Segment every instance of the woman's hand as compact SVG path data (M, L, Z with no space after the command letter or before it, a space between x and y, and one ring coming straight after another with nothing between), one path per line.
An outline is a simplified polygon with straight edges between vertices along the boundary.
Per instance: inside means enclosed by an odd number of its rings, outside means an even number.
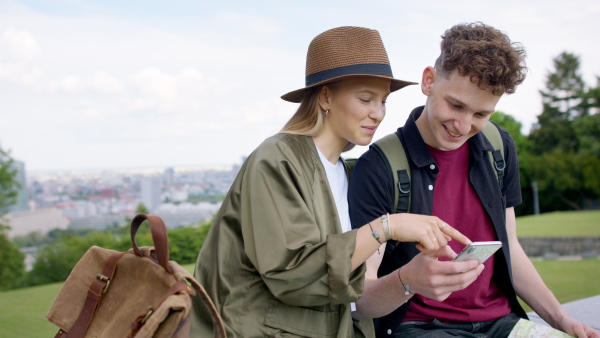
M446 245L449 240L454 239L465 245L472 243L468 238L452 227L438 218L439 217L406 213L390 214L388 222L392 239L404 242L419 242L418 248L422 251L434 251Z

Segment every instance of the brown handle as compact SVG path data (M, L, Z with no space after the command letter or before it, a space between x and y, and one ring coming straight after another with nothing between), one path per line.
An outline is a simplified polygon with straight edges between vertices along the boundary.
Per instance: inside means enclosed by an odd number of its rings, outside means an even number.
M131 226L131 234L132 246L135 254L139 256L144 257L139 248L135 240L135 236L141 224L146 220L149 222L152 237L158 262L165 270L171 274L174 274L168 264L169 260L169 255L168 238L165 224L160 217L151 215L139 214L133 218Z
M210 313L213 325L213 332L215 338L225 338L227 337L225 328L221 318L214 304L205 290L194 278L185 278L193 287L197 294L196 296L200 298Z

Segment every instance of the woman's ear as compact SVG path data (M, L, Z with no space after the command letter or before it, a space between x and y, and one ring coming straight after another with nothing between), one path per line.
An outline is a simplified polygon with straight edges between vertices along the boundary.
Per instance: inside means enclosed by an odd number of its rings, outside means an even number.
M319 91L318 101L319 105L323 111L328 111L330 106L331 94L332 94L331 90L327 85L323 85Z
M431 92L431 89L435 82L436 71L434 67L428 66L430 67L425 68L423 72L421 84L421 89L423 93L427 96L429 96Z

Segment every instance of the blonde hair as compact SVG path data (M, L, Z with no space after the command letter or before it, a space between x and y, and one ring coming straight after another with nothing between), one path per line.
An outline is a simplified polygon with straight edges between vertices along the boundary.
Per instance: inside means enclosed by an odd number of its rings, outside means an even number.
M311 137L316 136L323 130L326 113L321 108L319 104L319 94L323 85L307 89L297 110L284 126L278 134L287 134L311 136ZM353 149L355 145L349 141L345 148L344 146L343 152ZM331 89L335 84L329 83L326 85Z
M307 89L307 90L297 110L284 126L278 134L290 134L312 136L317 136L324 126L324 121L325 113L321 108L318 101L320 92L322 85Z

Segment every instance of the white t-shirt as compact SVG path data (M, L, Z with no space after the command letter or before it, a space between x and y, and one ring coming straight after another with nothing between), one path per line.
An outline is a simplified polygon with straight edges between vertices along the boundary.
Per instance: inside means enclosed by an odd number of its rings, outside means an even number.
M321 160L325 169L330 188L336 205L341 224L342 231L345 232L352 230L349 214L347 194L348 192L348 181L342 160L340 158L335 165L330 163L317 147L317 149Z
M348 181L343 163L341 159L338 159L337 163L333 164L327 160L327 159L317 147L318 153L321 161L325 169L330 188L333 195L341 225L342 231L345 232L352 230L350 221L347 194L348 192ZM350 305L352 313L356 311L356 305L353 301Z

